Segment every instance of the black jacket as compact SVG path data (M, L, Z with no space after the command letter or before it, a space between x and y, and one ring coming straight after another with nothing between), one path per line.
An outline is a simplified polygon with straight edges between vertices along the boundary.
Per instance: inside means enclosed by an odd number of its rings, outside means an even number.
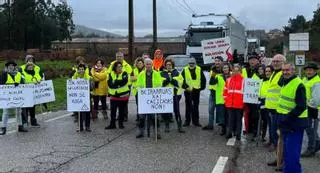
M201 79L201 84L200 89L195 89L191 92L196 93L200 93L200 91L205 89L206 85L206 79L202 69L201 70L201 77L200 81ZM186 83L185 76L185 70L183 70L181 74L184 80L183 79L183 83L182 87L183 89L187 89L189 87ZM196 68L192 69L189 69L191 74L192 79L196 79L196 75L195 70Z
M120 80L113 80L110 72L110 75L109 73L108 83L108 87L112 89L116 89L120 88L124 86L128 83L128 74L127 72L123 72L122 75L122 79ZM129 93L131 91L126 91L128 92L118 93L116 91L115 95L111 95L109 96L119 97Z
M163 70L161 73L161 77L166 79L163 80L162 86L165 87L170 84L171 84L176 87L179 87L179 84L177 80L175 79L174 78L174 77L178 77L179 76L179 72L175 69L171 72L171 77L170 79L169 72L167 70ZM177 88L174 88L174 95L177 95Z

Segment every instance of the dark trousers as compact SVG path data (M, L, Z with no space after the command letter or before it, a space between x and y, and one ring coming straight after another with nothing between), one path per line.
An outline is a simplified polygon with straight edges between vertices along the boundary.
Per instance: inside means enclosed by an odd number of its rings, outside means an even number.
M249 111L249 116L248 114L249 122L249 127L248 132L253 134L255 137L257 134L258 125L259 115L259 106L261 105L253 104L247 104Z
M277 121L278 123L279 116L275 110L269 110L271 117L271 141L274 146L277 146L278 142L277 125Z
M216 107L216 121L218 125L223 126L226 124L225 121L225 108L223 104L218 104L214 107Z
M199 124L199 105L200 93L186 92L184 92L185 97L185 101L186 107L185 116L186 120L185 120L187 124L190 124L192 117L192 122L194 125Z
M228 108L229 118L227 133L228 135L232 135L232 131L234 133L237 138L241 138L242 122L243 111L242 109Z
M125 106L126 108L127 101L110 100L111 108L111 115L110 126L111 126L115 127L116 125L116 117L117 109L119 113L118 120L119 126L122 125L123 125L125 110Z
M181 121L183 120L181 120L180 107L180 103L179 105L182 96L181 95L177 95L173 97L173 106L175 117L178 127L181 125ZM169 125L171 120L172 114L170 113L165 113L167 114L162 114L162 117L166 125Z
M80 115L80 130L83 130L83 122L85 122L85 127L86 129L90 129L90 112L81 112Z
M147 118L147 134L149 138L150 134L150 126L154 126L153 127L154 130L155 128L155 114L139 114L139 126L138 124L139 129L139 133L143 135L144 134L145 126L145 122ZM161 128L160 127L160 122L157 116L157 129ZM158 131L158 135L160 133L159 129ZM155 129L154 131L155 134Z
M283 161L284 165L283 170L284 173L301 173L302 171L300 161L300 155L302 146L303 136L303 130L299 130L299 131L288 132L284 132L283 134L284 150L284 157Z
M101 101L102 109L102 110L106 110L107 109L106 102L106 96L93 96L94 105L94 109L97 110L99 109L99 101Z
M261 134L263 139L265 138L267 130L268 127L271 122L271 117L270 119L269 113L267 109L262 109L260 110L262 121L262 134ZM270 136L271 131L269 127L269 140L271 137L271 134Z
M22 118L23 124L28 122L28 116L30 116L31 125L35 125L37 122L36 118L35 117L35 106L27 108L22 108Z

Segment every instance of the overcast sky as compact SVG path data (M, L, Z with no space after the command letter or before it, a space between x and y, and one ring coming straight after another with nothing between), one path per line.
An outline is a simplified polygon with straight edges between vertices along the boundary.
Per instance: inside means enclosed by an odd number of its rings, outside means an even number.
M311 19L313 15L313 11L317 8L317 3L320 3L320 0L267 0L263 1L253 0L185 0L185 1L197 14L218 13L231 13L236 17L245 25L247 29L265 29L267 30L277 28L282 29L283 26L287 24L289 18L300 14L304 15L307 19ZM67 0L68 4L74 9L74 19L75 23L94 28L101 29L123 35L127 35L128 21L128 0ZM186 6L182 0L157 0L158 8L158 27L160 36L167 36L180 35L184 33L183 29L191 22L191 10L187 10ZM135 32L136 36L141 36L152 33L152 0L134 0L135 28Z

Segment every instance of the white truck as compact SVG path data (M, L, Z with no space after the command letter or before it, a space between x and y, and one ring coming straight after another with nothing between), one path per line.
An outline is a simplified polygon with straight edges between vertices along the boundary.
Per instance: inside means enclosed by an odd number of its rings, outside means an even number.
M186 54L196 58L197 63L201 66L208 68L211 64L204 64L202 54L201 41L206 40L227 37L229 37L233 53L237 52L237 57L236 61L242 63L247 53L247 38L244 25L243 25L234 17L230 14L215 14L211 13L206 15L192 15L192 23L188 27L186 33Z

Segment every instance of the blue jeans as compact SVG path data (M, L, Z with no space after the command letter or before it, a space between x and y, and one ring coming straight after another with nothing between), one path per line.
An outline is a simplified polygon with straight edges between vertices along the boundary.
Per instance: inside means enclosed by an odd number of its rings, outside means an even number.
M313 152L315 152L318 147L319 149L320 140L317 132L318 126L317 124L314 124L316 120L316 123L318 123L318 121L319 120L310 118L308 119L309 123L309 127L306 130L306 131L308 138L308 146L307 150Z
M304 131L302 130L298 130L300 131L289 132L283 133L284 151L284 162L283 172L286 173L301 173L302 171L300 161L300 155L302 146L303 134Z
M210 93L209 100L209 107L208 105L209 109L208 107L209 116L209 120L208 125L213 125L214 123L214 114L216 105L215 104L216 100L215 102L215 96L212 95L212 93Z
M277 122L279 118L279 116L276 112L275 110L270 110L271 120L271 143L275 146L277 146L278 139L277 128Z

